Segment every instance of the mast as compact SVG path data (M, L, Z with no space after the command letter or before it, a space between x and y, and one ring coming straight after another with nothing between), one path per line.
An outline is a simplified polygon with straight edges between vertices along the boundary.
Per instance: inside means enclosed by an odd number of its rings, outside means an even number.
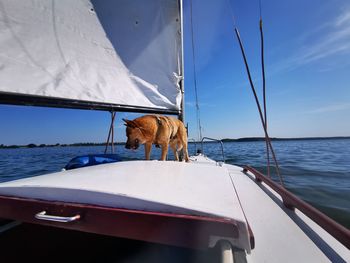
M184 124L185 120L185 105L184 101L185 97L184 90L184 42L183 37L184 33L183 16L183 0L179 0L180 15L180 19L181 27L180 25L181 43L181 47L180 62L180 66L179 68L180 72L180 76L182 76L182 77L179 83L181 92L181 103L180 108L181 106L181 111L179 115L178 116L179 120L181 120Z

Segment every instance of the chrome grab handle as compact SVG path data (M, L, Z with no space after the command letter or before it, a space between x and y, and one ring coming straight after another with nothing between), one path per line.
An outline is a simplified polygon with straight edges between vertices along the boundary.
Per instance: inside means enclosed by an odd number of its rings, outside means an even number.
M36 219L50 221L66 223L75 221L80 219L80 215L79 214L74 216L68 217L64 217L51 215L47 215L45 210L41 212L37 213L35 216Z
M203 152L204 154L203 147L203 141L205 140L209 140L219 142L221 146L222 158L222 162L225 163L225 158L224 149L223 142L220 140L207 137L203 137L201 141L202 154Z

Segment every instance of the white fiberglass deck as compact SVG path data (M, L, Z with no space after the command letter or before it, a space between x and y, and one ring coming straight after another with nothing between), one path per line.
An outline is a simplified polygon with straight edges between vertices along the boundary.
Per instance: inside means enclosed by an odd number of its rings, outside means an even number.
M350 262L350 251L333 237L309 218L298 210L292 211L284 207L280 196L264 183L260 184L255 183L253 175L248 176L242 173L242 168L231 165L224 165L229 171L247 220L253 232L255 240L255 247L250 254L247 255L247 262L313 262L317 263L324 262Z
M191 163L148 161L130 161L84 168L25 179L0 184L0 195L18 196L28 198L90 204L131 209L227 218L235 220L238 224L240 240L230 240L235 247L245 248L249 252L249 244L247 232L246 217L254 235L255 247L250 254L244 255L246 262L350 262L350 251L298 210L294 212L284 208L278 195L264 184L258 184L249 176L245 175L240 167L225 164L221 166L209 159L200 156L191 158Z
M0 184L0 194L54 201L63 201L132 209L200 215L217 216L227 218L243 218L229 175L227 170L213 164L197 165L175 162L143 161L129 161L83 168L18 180Z
M224 218L235 221L237 225L239 234L239 242L231 240L232 244L249 250L249 240L245 219L236 195L227 169L219 166L215 162L197 163L146 161L128 161L82 168L4 183L0 185L0 195L11 196L43 200L86 204L146 211L171 213Z

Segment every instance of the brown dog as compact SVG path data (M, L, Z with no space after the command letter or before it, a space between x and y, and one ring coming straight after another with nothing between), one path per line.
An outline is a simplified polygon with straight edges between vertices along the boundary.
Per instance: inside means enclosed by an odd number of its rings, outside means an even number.
M128 149L137 149L141 144L145 144L145 155L147 160L149 160L152 145L161 146L162 149L161 160L165 160L168 152L168 146L169 144L174 153L175 159L177 161L179 160L178 155L178 151L183 150L185 161L189 161L187 145L187 135L186 130L182 122L175 118L165 116L151 115L147 115L131 120L122 119L127 127L126 132L128 139L125 147Z

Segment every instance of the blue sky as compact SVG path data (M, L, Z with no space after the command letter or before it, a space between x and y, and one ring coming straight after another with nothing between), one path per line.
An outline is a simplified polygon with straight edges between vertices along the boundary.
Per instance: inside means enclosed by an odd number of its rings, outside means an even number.
M350 2L346 0L288 0L284 1L262 0L262 11L264 22L269 134L273 137L346 136L350 135ZM193 0L193 16L196 53L197 77L203 134L208 137L225 138L234 138L263 135L259 117L249 85L239 47L233 31L234 27L227 0L207 1ZM0 144L103 142L107 135L110 117L108 112L1 105L0 110ZM261 95L260 48L259 27L259 1L230 0L236 23L240 31L258 93ZM195 106L189 20L185 19L185 78L186 100L186 122L189 122L190 138L197 138ZM117 113L116 138L120 142L126 140L125 131L120 118L136 118L136 114ZM189 14L188 3L185 3L185 15Z

